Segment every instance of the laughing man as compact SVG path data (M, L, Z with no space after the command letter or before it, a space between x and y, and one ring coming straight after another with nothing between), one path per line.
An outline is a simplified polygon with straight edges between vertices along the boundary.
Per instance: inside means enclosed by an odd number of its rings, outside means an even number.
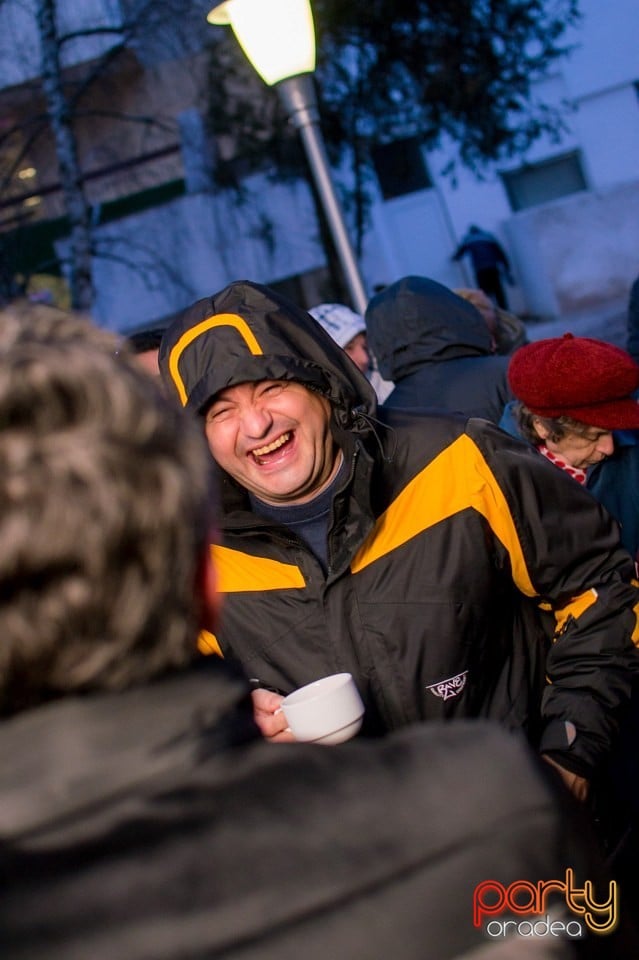
M199 416L222 481L223 514L220 544L212 547L225 600L221 625L210 649L242 663L249 676L282 694L329 673L351 671L366 705L364 734L378 735L417 721L484 716L523 730L578 797L585 797L591 777L608 752L639 661L634 643L638 597L630 557L619 547L618 530L598 504L543 459L484 420L393 410L376 412L375 394L364 376L310 315L269 288L241 280L186 310L167 330L160 353L161 372L183 405ZM288 739L278 694L261 690L256 698L257 716L265 736Z

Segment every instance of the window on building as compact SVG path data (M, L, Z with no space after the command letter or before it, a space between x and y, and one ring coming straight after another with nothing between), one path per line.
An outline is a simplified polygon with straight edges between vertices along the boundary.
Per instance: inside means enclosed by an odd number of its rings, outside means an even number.
M501 178L507 193L512 211L516 211L539 205L587 189L587 185L579 152L575 151L542 162L526 165L516 170L501 173Z
M412 137L398 140L374 148L372 152L373 162L384 200L387 200L432 187L432 182L425 161L421 144L418 138Z

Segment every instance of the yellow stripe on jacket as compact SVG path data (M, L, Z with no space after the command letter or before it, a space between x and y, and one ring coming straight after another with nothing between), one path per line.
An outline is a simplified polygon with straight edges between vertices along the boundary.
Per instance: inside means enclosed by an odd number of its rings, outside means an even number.
M220 593L250 592L289 589L300 589L305 587L305 581L301 570L295 565L252 555L220 545L211 545L211 556L217 576L217 588Z
M462 435L445 449L415 476L378 519L374 527L352 562L351 570L355 573L391 552L432 526L470 507L485 517L495 535L509 553L515 582L519 590L527 596L536 596L511 514L503 493L492 472L475 443L467 435Z

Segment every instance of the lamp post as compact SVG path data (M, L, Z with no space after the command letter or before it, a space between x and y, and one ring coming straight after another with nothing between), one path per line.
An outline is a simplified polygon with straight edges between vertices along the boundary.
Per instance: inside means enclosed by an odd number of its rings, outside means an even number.
M332 179L319 122L319 114L311 75L315 68L315 45L313 19L309 0L226 0L210 11L206 19L213 24L230 25L251 64L267 85L276 86L283 106L300 134L354 308L363 315L368 301L355 255L347 231L341 207Z

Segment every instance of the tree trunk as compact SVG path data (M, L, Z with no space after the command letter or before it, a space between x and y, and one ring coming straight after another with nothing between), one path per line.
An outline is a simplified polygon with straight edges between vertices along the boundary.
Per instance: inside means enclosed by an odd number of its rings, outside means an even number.
M84 192L68 101L63 88L59 41L57 32L55 0L39 0L37 19L41 45L42 67L42 86L49 117L54 134L61 186L70 227L70 252L69 277L72 306L77 309L90 310L93 300L90 211Z

